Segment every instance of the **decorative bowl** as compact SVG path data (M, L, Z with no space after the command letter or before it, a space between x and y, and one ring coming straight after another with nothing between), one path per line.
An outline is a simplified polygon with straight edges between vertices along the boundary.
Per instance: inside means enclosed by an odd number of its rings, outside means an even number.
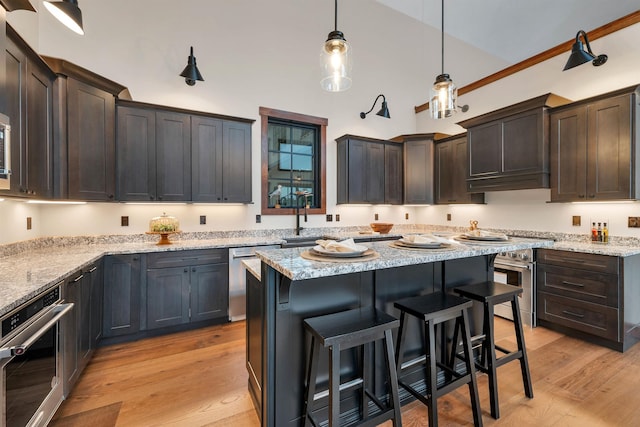
M381 234L385 234L389 233L393 226L393 223L371 223L370 226L374 232L378 232Z

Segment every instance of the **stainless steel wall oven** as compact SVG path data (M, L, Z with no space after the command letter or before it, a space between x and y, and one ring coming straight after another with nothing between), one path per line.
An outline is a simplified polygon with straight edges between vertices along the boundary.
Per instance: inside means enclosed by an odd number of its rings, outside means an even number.
M523 324L531 327L535 327L537 323L536 318L536 305L535 270L534 253L532 249L527 249L510 252L497 254L494 264L494 281L520 287L524 290L518 299ZM495 305L495 314L513 321L513 316L510 303Z
M60 285L55 288L27 302L1 318L0 365L2 371L0 392L2 415L0 422L1 427L33 427L46 426L49 422L63 399L63 391L60 331L60 320L73 308L73 304L65 304L60 300Z

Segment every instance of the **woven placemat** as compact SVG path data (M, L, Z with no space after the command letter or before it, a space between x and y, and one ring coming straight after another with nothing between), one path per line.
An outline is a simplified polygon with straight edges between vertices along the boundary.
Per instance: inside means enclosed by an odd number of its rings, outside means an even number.
M390 248L391 247L397 249L417 251L427 251L432 252L456 250L456 245L452 244L450 246L438 248L423 248L411 247L405 246L396 242L397 241L393 241L389 243Z
M376 259L380 257L379 253L371 249L366 250L362 256L356 257L332 257L321 255L315 254L308 250L303 251L300 255L302 258L315 261L327 262L342 263L348 263L368 261Z

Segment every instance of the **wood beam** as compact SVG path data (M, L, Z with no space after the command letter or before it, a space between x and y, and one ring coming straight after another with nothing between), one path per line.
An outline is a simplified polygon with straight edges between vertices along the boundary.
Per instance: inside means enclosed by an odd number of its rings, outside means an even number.
M492 83L545 61L563 53L571 50L575 37L569 40L534 56L506 68L458 89L458 95L462 95ZM590 42L597 39L608 35L635 24L640 23L640 10L632 13L597 28L587 33ZM414 107L415 114L429 109L429 102Z

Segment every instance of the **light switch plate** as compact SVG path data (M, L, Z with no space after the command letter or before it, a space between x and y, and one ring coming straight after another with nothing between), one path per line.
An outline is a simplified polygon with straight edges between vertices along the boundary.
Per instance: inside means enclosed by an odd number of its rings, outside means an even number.
M575 226L580 226L581 224L581 216L572 216L572 225Z
M199 223L202 225L205 225L206 223L206 215L200 215L199 219Z
M129 217L127 216L121 216L121 226L129 226Z

